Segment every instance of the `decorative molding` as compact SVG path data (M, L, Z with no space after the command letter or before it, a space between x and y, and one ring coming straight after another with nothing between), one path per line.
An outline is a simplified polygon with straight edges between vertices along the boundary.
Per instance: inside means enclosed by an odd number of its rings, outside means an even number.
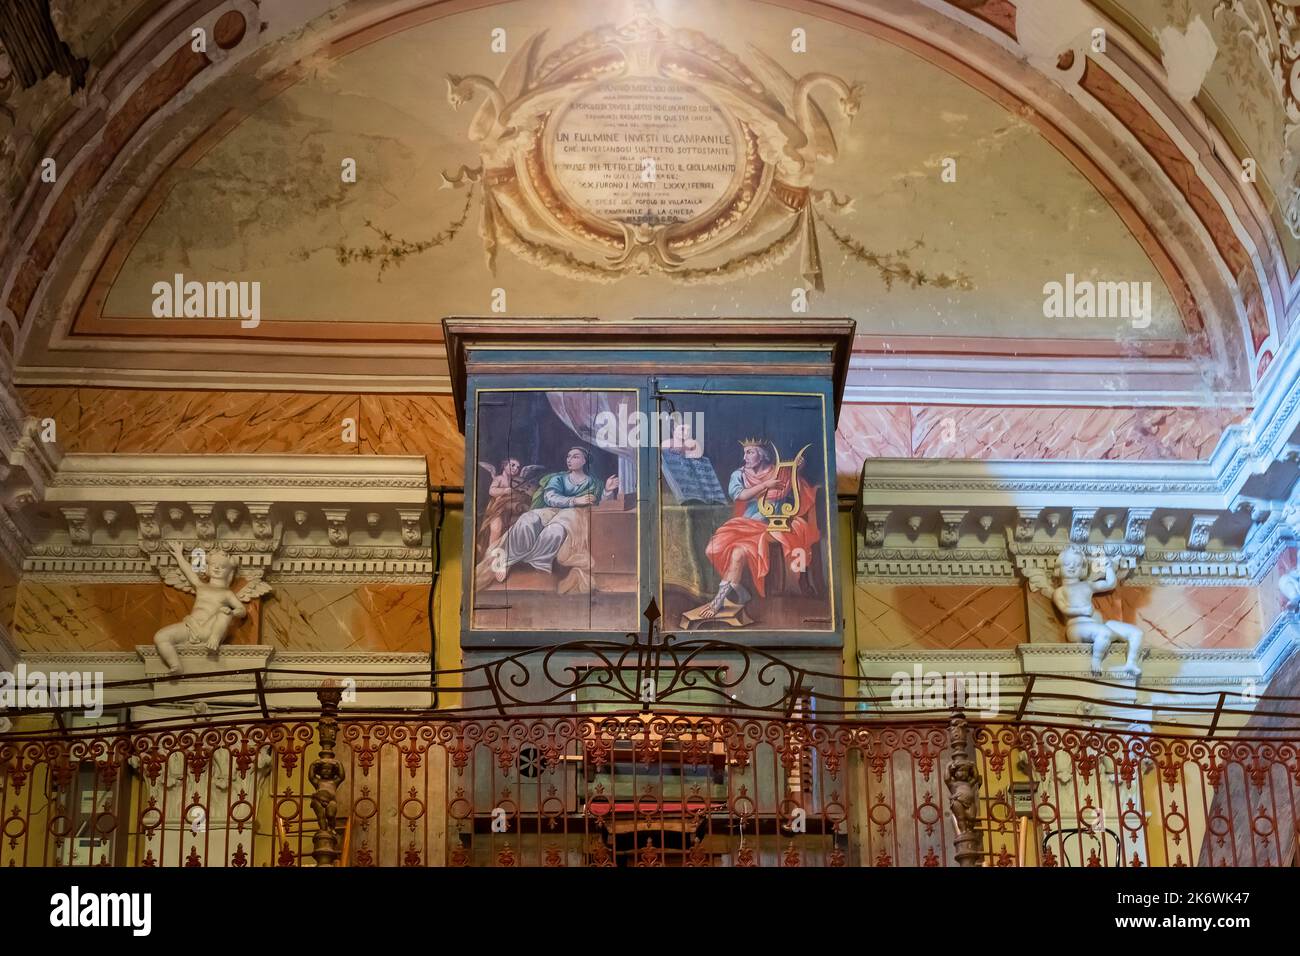
M368 581L427 583L433 570L423 522L427 487L425 459L413 456L211 455L68 455L47 490L47 500L56 504L65 524L32 521L13 556L25 574L39 580L135 583L156 581L169 560L168 547L176 541L188 550L220 546L240 559L242 577L276 574L318 583L358 583ZM347 519L356 510L366 517L365 545L349 546ZM111 543L95 531L95 515ZM129 505L135 521L122 520Z

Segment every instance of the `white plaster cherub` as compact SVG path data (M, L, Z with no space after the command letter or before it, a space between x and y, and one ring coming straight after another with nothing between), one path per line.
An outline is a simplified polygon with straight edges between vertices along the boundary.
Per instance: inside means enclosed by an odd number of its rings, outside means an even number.
M1092 673L1099 677L1103 672L1103 661L1113 641L1119 639L1128 644L1127 661L1121 672L1133 677L1141 676L1139 661L1142 645L1143 630L1123 621L1107 620L1093 607L1093 594L1114 590L1117 581L1113 564L1105 554L1090 559L1077 548L1067 547L1057 558L1055 571L1062 583L1052 591L1053 604L1065 619L1066 635L1072 642L1090 644L1092 648Z
M189 614L180 621L163 627L155 634L154 642L160 656L173 676L182 670L176 648L179 643L204 644L209 652L216 653L226 638L232 618L243 618L248 615L244 604L270 592L271 586L262 580L251 581L237 593L230 589L237 569L237 559L218 548L207 555L207 581L202 580L186 558L180 544L171 541L169 549L176 559L177 568L168 570L164 577L165 584L195 595L194 604Z

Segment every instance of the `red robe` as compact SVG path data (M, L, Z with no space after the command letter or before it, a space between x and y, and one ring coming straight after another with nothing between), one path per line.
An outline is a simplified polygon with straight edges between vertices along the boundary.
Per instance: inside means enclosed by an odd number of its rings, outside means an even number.
M800 491L800 509L789 521L790 530L783 533L769 533L767 521L743 516L749 501L735 501L734 515L716 530L707 544L705 553L720 575L724 575L735 551L739 549L759 596L765 596L765 579L770 567L768 543L773 537L779 542L788 567L791 553L803 548L805 563L813 558L813 547L821 540L815 514L817 489L801 477L799 481ZM756 483L747 472L741 472L747 488Z

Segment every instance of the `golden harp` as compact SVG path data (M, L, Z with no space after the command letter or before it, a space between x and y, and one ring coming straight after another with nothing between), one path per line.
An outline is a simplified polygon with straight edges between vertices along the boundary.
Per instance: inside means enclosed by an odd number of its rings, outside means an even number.
M810 444L806 444L791 460L781 460L774 444L772 446L777 458L775 465L777 476L782 479L781 490L772 502L768 500L768 492L764 492L757 501L757 509L767 522L769 532L782 533L790 531L790 519L799 513L801 505L801 491L798 479L798 471L804 460L804 455Z

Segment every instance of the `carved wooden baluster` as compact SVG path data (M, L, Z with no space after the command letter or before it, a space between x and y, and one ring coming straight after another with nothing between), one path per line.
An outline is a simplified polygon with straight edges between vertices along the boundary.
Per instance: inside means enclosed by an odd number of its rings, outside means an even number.
M309 768L308 779L315 789L311 797L311 803L317 820L318 828L313 838L313 856L318 866L335 866L340 855L337 821L337 789L345 777L344 767L336 757L334 749L338 731L337 717L342 696L342 687L332 680L326 682L316 693L321 705L321 718L318 725L319 755Z
M958 865L964 867L980 866L982 861L982 836L979 824L979 791L982 781L971 751L970 728L964 715L959 711L953 714L949 726L950 761L945 776L950 799L950 807L956 830L954 842Z

